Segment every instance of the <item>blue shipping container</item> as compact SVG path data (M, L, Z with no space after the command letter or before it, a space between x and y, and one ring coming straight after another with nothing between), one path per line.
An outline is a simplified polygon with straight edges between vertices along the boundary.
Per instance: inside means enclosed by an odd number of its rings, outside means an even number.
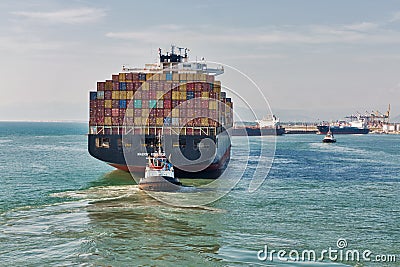
M171 125L171 121L172 123L171 117L165 117L164 120L164 125L168 126Z
M96 100L97 98L97 92L90 92L90 100Z
M119 107L122 108L126 108L127 106L126 100L120 100Z
M126 91L127 87L126 82L120 82L119 87L120 90Z
M167 80L171 81L172 79L172 73L166 73L166 80Z
M142 100L136 100L135 98L134 103L134 108L142 108Z

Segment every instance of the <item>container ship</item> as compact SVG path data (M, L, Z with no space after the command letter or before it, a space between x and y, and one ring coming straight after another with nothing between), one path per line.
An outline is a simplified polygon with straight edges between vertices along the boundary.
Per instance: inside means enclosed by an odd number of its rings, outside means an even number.
M277 135L279 136L285 134L285 128L280 125L279 119L275 115L271 115L263 118L262 120L258 120L254 123L249 123L241 125L235 125L232 130L232 136L258 136Z
M162 149L175 167L175 175L180 178L217 178L224 170L230 158L231 141L227 132L233 125L233 102L221 89L221 82L214 78L224 72L223 67L209 68L204 60L199 62L189 62L188 57L188 49L172 46L171 51L164 54L159 48L159 63L145 64L145 68L131 68L123 66L122 71L117 74L112 74L110 79L97 82L97 91L90 91L90 112L88 142L88 150L90 155L114 167L125 171L144 172L147 156L156 151L157 136L162 135Z
M370 130L364 120L360 119L358 120L349 122L345 122L343 121L336 124L330 125L324 124L326 125L319 125L317 126L318 132L318 134L322 134L326 135L330 129L333 135L334 134L368 134Z

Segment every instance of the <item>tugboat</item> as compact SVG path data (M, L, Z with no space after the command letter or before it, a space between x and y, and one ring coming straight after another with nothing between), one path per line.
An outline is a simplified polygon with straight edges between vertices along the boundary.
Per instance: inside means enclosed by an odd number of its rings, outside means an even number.
M144 178L141 178L138 183L139 189L150 191L176 191L180 189L181 183L178 178L175 178L173 165L169 161L166 157L164 152L161 151L161 144L159 139L157 152L149 154L147 158L147 162L145 170L145 174Z
M327 143L335 143L336 141L336 140L333 135L333 134L330 129L329 129L326 135L322 141L322 142Z

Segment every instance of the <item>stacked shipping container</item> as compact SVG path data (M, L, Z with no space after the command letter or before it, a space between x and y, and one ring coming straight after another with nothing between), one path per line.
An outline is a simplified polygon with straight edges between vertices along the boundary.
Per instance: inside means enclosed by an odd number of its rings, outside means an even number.
M227 128L232 127L233 121L232 109L233 105L231 99L226 97L226 93L221 91L221 83L214 80L214 76L204 74L186 73L120 73L112 76L111 80L97 83L97 91L90 92L90 115L89 126L119 127L123 125L127 126L144 127L178 126L197 127L217 127L221 125Z

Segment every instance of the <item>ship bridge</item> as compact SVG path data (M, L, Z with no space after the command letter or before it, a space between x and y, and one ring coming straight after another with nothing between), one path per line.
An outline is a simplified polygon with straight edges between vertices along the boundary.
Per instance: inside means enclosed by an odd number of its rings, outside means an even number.
M200 74L204 74L216 76L224 73L224 69L223 66L218 66L215 68L209 68L205 61L203 57L199 63L197 60L194 62L188 62L188 53L189 49L187 48L178 47L172 44L171 48L171 52L167 52L163 55L161 48L159 48L159 63L145 64L145 68L131 68L123 66L122 70L125 72L138 72L151 73L163 71L165 73L183 73ZM176 49L179 50L179 54L175 53Z

